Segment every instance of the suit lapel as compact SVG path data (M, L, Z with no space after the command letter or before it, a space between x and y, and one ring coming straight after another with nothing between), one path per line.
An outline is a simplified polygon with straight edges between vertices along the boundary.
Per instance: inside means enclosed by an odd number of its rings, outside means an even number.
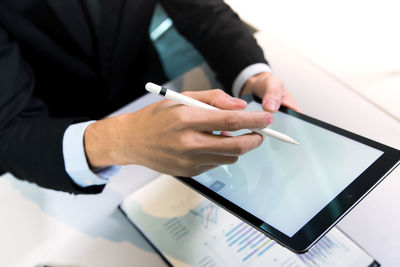
M61 21L65 26L75 41L83 50L87 55L92 56L92 46L93 45L92 34L87 21L86 20L79 0L47 0Z

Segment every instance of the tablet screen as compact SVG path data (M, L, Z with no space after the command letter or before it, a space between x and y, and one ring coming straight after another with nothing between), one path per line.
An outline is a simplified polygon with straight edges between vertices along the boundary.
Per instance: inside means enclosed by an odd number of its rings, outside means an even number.
M235 164L218 167L193 178L198 182L290 237L298 231L375 161L381 156L383 152L305 121L278 111L274 116L274 123L269 127L288 135L300 143L299 146L285 143L269 137L266 138L261 146L241 156ZM247 110L262 110L261 105L256 102L252 102L248 105ZM237 131L233 135L242 134L249 131Z

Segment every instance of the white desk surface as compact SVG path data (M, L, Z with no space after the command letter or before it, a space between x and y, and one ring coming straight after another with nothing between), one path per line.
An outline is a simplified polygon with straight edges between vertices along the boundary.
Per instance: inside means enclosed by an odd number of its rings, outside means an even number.
M95 196L75 196L50 190L42 189L33 184L17 180L10 175L6 175L0 179L0 208L2 215L0 222L0 266L33 266L39 263L60 266L97 266L165 266L165 264L149 245L131 225L117 208L119 203L123 197L157 176L155 172L140 166L127 166L106 187L103 193ZM400 149L400 124L322 72L317 68L266 35L258 34L257 38L265 50L276 74L281 77L297 99L304 112L310 115ZM400 215L397 211L400 204L400 172L399 168L391 174L344 219L338 224L343 230L366 249L385 266L397 266L400 262L400 243L398 239L400 235ZM170 87L190 89L209 88L215 84L207 80L208 70L197 68L174 82ZM141 107L153 99L146 98L123 110Z
M268 35L262 34L257 34L257 38L260 44L266 51L276 74L282 78L288 88L293 94L305 113L338 126L393 147L400 149L400 124L377 108L340 84L336 80L325 74L313 65L292 53ZM400 168L398 167L374 190L337 225L368 251L384 266L400 266L400 243L398 239L400 235L400 214L399 210L400 202Z
M399 2L395 0L369 1L353 0L322 1L314 0L297 1L285 0L277 1L269 0L225 0L244 20L262 31L271 35L283 45L291 49L329 74L345 85L395 118L400 122L400 76L400 36L399 32L400 16L398 16Z

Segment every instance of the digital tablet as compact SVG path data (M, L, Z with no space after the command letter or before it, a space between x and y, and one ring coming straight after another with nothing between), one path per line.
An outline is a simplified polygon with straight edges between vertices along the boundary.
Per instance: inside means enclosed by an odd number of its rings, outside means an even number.
M241 156L235 164L221 166L194 177L175 177L184 183L266 235L296 253L304 253L324 235L384 178L399 164L400 151L292 110L282 106L274 116L274 121L269 127L285 134L298 141L300 145L289 144L272 138L267 137L260 147ZM247 110L262 110L261 104L253 100L248 103ZM237 131L234 135L245 133L247 131Z

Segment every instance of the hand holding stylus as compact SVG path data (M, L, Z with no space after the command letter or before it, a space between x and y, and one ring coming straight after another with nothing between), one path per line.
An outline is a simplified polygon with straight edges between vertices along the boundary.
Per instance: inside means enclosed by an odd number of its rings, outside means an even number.
M84 138L85 149L88 161L93 168L115 165L137 164L145 166L162 173L178 176L192 176L223 164L230 164L236 162L239 156L257 147L262 143L263 138L260 134L252 133L236 136L213 135L212 131L236 131L242 129L256 129L263 128L270 124L273 119L270 113L262 111L243 111L247 104L243 100L231 97L221 90L211 90L198 92L185 92L186 96L222 110L213 110L178 104L173 101L166 99L150 105L136 112L124 114L94 122L87 127Z
M202 102L184 95L160 86L153 83L147 83L145 89L152 93L161 95L178 103L190 106L213 110L220 110L215 107ZM258 129L251 129L251 131L258 133L265 136L269 136L281 141L297 145L299 145L299 143L290 137L284 134L274 130L267 128L262 128Z

